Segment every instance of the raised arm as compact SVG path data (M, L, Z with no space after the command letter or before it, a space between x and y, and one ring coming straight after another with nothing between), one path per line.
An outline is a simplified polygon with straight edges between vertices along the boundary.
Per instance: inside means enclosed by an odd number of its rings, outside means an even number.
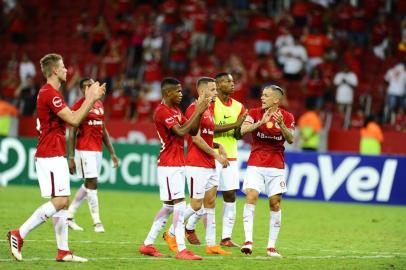
M215 125L214 133L219 133L226 132L233 129L237 129L240 128L245 119L247 115L246 113L240 115L235 123L228 124L224 125Z
M173 126L171 130L177 135L182 137L186 135L187 134L194 136L198 133L200 125L200 122L202 115L207 108L211 100L208 97L204 96L200 96L196 102L196 109L193 113L191 117L182 125L177 125Z
M281 131L282 135L286 141L290 144L294 143L293 142L294 137L293 130L287 127L286 126L283 120L283 118L282 114L278 111L272 114L272 117L275 119L279 126Z
M66 107L57 113L58 117L59 117L67 123L74 127L79 127L80 124L87 115L92 108L95 102L103 97L106 90L104 83L101 87L97 81L96 83L92 84L85 94L85 99L83 103L79 109L75 111L71 111L68 107Z
M271 113L269 108L265 113L260 121L252 123L247 122L244 122L241 128L241 136L242 136L255 130L261 126L262 125L269 121L271 114Z

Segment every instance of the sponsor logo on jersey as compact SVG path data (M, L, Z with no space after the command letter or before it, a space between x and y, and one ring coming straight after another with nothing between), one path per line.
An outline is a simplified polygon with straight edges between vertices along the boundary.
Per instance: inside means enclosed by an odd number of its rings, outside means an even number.
M88 123L88 125L93 126L99 125L103 125L103 121L101 120L89 120Z

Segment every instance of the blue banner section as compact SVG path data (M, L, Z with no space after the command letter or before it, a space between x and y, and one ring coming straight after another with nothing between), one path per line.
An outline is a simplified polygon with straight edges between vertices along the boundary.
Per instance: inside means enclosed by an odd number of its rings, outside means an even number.
M290 198L329 201L353 202L406 205L406 157L392 156L368 156L341 154L326 154L302 152L298 153L286 153L286 170L288 191L284 196ZM241 167L245 172L246 162L242 162Z

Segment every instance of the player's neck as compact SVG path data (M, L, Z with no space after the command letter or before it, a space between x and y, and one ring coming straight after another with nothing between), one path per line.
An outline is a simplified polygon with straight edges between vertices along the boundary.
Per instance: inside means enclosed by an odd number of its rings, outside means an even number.
M55 89L59 91L59 89L61 85L61 84L58 78L53 77L49 77L48 79L47 77L47 83L49 84Z
M277 111L279 107L277 106L271 106L268 108L264 110L270 109L270 112L273 113Z
M218 97L220 100L221 101L224 103L228 102L229 98L230 98L228 93L221 92L219 90L218 94Z
M176 106L176 104L174 104L164 99L163 98L162 102L164 105L170 108L175 108Z

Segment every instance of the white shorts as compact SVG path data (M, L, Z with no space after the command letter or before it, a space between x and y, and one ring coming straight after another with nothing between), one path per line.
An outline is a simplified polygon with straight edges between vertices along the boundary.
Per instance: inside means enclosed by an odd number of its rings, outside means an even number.
M216 171L218 175L219 181L219 185L218 190L221 191L239 190L240 186L239 173L238 164L237 160L229 161L230 165L226 168L223 168L223 167L217 160L215 161L216 165Z
M65 157L51 157L49 158L37 158L35 163L38 180L40 186L41 192L41 196L45 198L55 197L62 196L70 196L70 182L69 169L67 161Z
M187 182L190 198L197 199L203 199L206 191L218 186L219 182L218 180L218 176L214 168L208 168L192 166L186 166L186 176Z
M248 166L246 171L246 175L243 184L242 192L246 193L246 189L253 189L270 197L274 195L287 192L285 177L285 170L283 169L270 168L264 167Z
M102 162L102 152L96 151L89 151L75 150L75 160L77 175L82 178L84 179L93 178L99 178Z
M185 198L185 167L157 166L157 173L160 190L160 197L161 201L171 201L177 199Z

